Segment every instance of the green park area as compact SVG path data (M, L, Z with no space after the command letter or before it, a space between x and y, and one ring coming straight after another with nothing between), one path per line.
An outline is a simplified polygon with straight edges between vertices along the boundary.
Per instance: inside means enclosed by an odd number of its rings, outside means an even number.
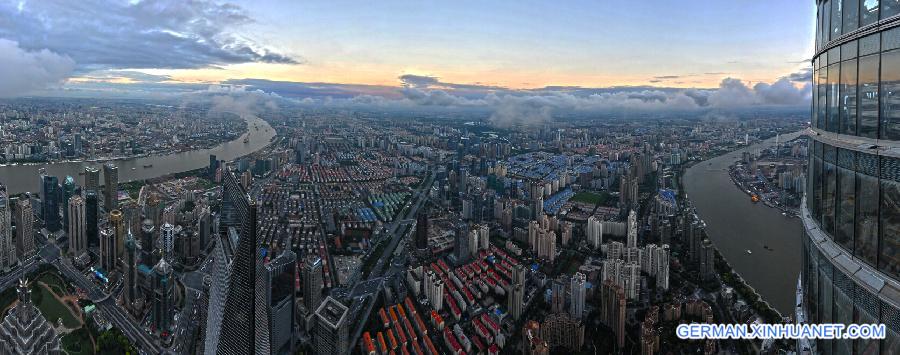
M49 288L35 282L32 285L32 301L46 319L55 325L57 319L62 319L63 326L70 329L80 328L81 323L76 317L68 306L55 297L55 295ZM65 296L64 292L61 296Z
M590 192L581 191L575 194L569 201L598 205L605 205L605 204L609 198L609 194L605 192L601 194Z

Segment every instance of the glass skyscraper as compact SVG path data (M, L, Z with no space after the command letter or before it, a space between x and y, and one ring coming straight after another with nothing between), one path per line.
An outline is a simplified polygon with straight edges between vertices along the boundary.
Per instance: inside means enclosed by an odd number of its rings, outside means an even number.
M813 59L813 95L811 117L812 138L806 198L801 217L806 230L803 240L803 264L798 297L797 319L809 323L882 323L886 325L887 338L883 340L858 340L803 341L800 345L822 354L891 354L900 349L900 15L900 0L818 0L815 55Z

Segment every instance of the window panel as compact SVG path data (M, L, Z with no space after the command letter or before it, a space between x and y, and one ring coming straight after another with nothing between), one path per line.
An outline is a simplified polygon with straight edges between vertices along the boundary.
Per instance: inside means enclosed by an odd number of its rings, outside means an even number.
M836 168L833 162L824 161L823 180L822 215L822 229L828 233L834 236L835 226L836 180Z
M900 273L900 159L882 158L881 203L881 216L879 225L881 229L881 242L879 262L879 269L896 278Z
M825 129L831 132L838 132L838 128L839 108L840 102L838 86L839 84L839 73L840 75L839 65L835 64L828 66L826 95L827 95L828 114Z
M882 54L881 99L881 109L880 138L896 140L900 138L900 51L890 51Z
M877 157L869 154L857 153L856 193L857 203L856 228L854 242L854 254L865 262L873 266L877 266L878 229L879 186L877 176Z
M886 19L900 13L900 0L881 0L881 18Z
M828 86L826 78L827 80L828 67L825 67L819 70L818 83L817 87L818 89L818 101L817 108L818 106L817 121L815 126L820 129L826 129L827 104L826 105L827 92L826 90Z
M856 59L841 62L840 87L840 103L841 107L840 124L840 133L856 135L857 105L857 64Z
M877 138L878 128L878 115L879 87L878 83L879 57L877 54L860 58L858 66L859 94L859 102L858 135L871 138Z
M841 51L840 49L841 57L841 61L846 60L853 59L857 57L858 45L858 41L854 40L841 45Z
M812 94L811 105L812 107L810 120L810 124L813 128L817 127L818 106L818 88L817 79L819 75L819 69L814 69L813 74L812 81L812 86L811 90Z
M842 0L832 0L831 5L831 34L829 38L834 39L838 38L841 34L842 12Z
M820 222L822 218L822 192L823 180L821 172L823 164L820 156L816 156L813 163L813 171L811 175L813 179L813 190L812 194L813 198L813 209L812 211L814 219L818 222Z
M842 29L843 27L842 33L848 33L858 28L859 24L859 0L843 0L842 11L843 9Z
M881 32L869 35L859 40L859 56L862 56L881 52L880 51L880 43L881 39L880 33Z
M832 0L826 0L823 6L824 13L823 14L822 26L819 28L821 29L823 38L822 37L823 46L831 40L831 22Z
M877 22L879 15L879 0L861 0L860 21L860 27L868 25Z
M839 198L837 204L837 225L834 240L839 244L852 252L853 248L854 221L855 211L855 171L842 167L838 169L838 176L837 191ZM840 152L847 152L845 149Z

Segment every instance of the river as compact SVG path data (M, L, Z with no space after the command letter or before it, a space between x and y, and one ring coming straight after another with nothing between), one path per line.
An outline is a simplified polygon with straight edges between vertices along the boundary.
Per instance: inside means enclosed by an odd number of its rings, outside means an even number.
M753 203L747 194L734 185L728 174L728 166L740 159L742 152L757 150L774 143L774 138L722 155L697 164L687 170L683 180L686 194L693 202L699 215L707 223L707 231L714 244L722 255L739 274L771 305L784 315L793 315L797 280L801 265L801 237L803 230L801 220L783 216L779 210L768 207L761 203ZM785 142L799 136L801 132L781 136L781 141ZM766 244L773 250L763 249Z
M114 163L119 167L119 182L149 179L165 175L192 170L208 166L210 154L216 155L218 160L231 160L257 151L267 146L275 135L274 129L265 121L255 116L244 116L248 131L234 140L222 143L211 148L161 155L114 160ZM0 183L6 185L8 192L14 194L30 191L35 192L39 191L39 169L45 168L49 175L59 176L61 182L68 175L74 177L79 185L83 185L84 176L80 175L88 165L102 170L102 162L60 162L56 163L0 166ZM249 141L244 144L244 139L249 136Z

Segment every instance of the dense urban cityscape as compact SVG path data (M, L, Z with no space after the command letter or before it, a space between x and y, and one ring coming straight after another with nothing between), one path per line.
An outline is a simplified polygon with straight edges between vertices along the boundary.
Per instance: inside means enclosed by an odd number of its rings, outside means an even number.
M0 1L0 308L0 354L416 354L900 354L900 139L900 2L892 0L761 1L750 4L614 0L609 3L489 2L344 4L339 2L140 1L88 0L80 4Z

